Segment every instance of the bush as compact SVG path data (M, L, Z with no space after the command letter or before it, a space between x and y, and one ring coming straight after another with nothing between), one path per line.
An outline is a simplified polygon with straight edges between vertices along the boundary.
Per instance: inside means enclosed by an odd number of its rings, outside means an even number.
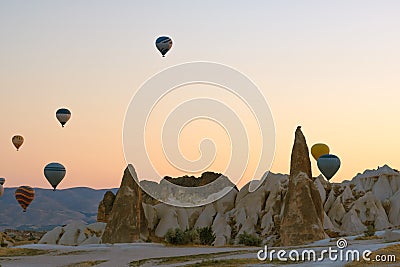
M369 224L368 226L367 224L367 229L368 230L364 231L364 236L367 237L371 237L375 235L375 232L376 230L373 224Z
M184 233L181 229L177 228L175 229L169 229L166 234L165 237L166 242L172 244L177 245L181 245L185 244L186 241L184 237Z
M262 241L260 238L254 235L248 234L245 232L239 235L239 242L237 243L247 246L260 246Z
M236 221L234 217L230 215L228 224L231 228L231 234L229 242L232 246L234 243L234 241L238 233L238 227L236 225Z
M178 228L174 229L169 229L164 237L166 242L170 244L177 245L195 244L210 245L214 242L215 236L210 226L205 228L195 229L188 229L184 231Z
M212 245L212 244L216 238L214 233L213 232L211 227L206 227L198 229L199 236L200 242L203 245Z
M170 244L177 245L195 244L199 244L200 243L198 230L194 229L188 229L184 231L179 228L175 228L177 229L169 229L165 236L164 237L166 242Z
M197 229L189 229L184 232L185 234L185 240L188 242L186 243L195 244L200 244L200 240L199 233Z

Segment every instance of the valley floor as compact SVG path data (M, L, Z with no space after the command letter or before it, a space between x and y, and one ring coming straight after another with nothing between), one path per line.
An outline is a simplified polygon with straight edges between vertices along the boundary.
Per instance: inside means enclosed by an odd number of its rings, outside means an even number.
M321 261L313 262L306 261L286 263L279 261L276 257L271 261L258 261L257 252L262 248L246 247L202 247L196 246L174 247L148 243L137 243L139 244L91 245L74 247L53 245L30 245L20 246L16 249L0 249L0 267L7 267L11 266L26 267L77 267L96 266L101 267L110 266L114 267L133 266L160 266L164 267L181 266L204 267L217 265L222 266L287 266L292 265L297 267L302 266L366 266L367 262L351 263L344 261L332 261L326 257ZM399 266L400 258L400 242L386 243L381 237L379 232L377 239L357 240L356 236L346 237L348 244L347 249L362 251L366 250L377 251L370 256L373 260L376 254L387 255L396 255L397 262L382 264L371 261L369 266ZM318 258L322 250L330 248L337 249L335 240L325 239L306 246L285 248L268 248L269 251L283 249L287 251L296 250L300 253L305 249L311 249L315 250Z

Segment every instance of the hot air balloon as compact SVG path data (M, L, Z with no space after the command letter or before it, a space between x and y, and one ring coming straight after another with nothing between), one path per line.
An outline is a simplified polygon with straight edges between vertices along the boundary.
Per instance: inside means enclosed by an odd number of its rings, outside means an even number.
M311 148L311 153L315 160L317 161L320 156L327 154L329 154L330 150L328 146L326 144L320 143L316 143L318 144L314 144Z
M65 168L62 164L58 163L50 163L46 165L44 169L44 174L46 178L52 186L53 187L53 191L55 191L57 186L61 182L64 177L66 173L66 169Z
M318 158L317 164L319 169L324 176L329 180L334 176L339 169L341 164L340 160L337 156L330 154L326 154Z
M158 50L159 50L163 57L165 57L165 54L171 49L172 45L172 41L170 37L164 36L160 36L162 37L158 37L155 43Z
M4 187L3 186L5 182L5 178L0 178L0 198L4 193Z
M18 152L19 149L22 145L24 141L24 138L23 137L19 135L16 135L12 137L12 142L16 148Z
M71 112L67 109L65 108L61 108L56 111L56 117L57 119L61 124L63 128L66 123L67 123L71 116Z
M15 190L15 197L18 202L23 209L23 210L25 213L27 208L34 199L34 196L35 192L33 188L29 186L21 186Z

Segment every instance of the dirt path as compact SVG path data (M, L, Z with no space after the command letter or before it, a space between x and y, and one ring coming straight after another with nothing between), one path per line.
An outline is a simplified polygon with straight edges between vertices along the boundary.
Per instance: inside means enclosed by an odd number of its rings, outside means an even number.
M272 262L267 261L261 262L257 260L257 251L262 248L236 247L169 247L159 244L140 243L134 244L96 245L75 247L46 245L29 245L19 247L48 250L47 254L33 256L5 257L0 258L0 263L1 267L17 266L22 267L78 267L94 266L89 264L73 265L73 264L91 261L92 262L97 261L95 266L104 267L108 266L113 267L123 267L128 266L132 262L137 262L136 266L146 267L151 266L169 267L184 266L197 263L202 263L208 260L213 260L216 262L203 266L213 266L226 264L230 262L232 266L294 266L298 267L307 266L344 266L347 262L339 262L331 261L327 258L317 262L297 262L295 265L291 264L284 264L276 259ZM348 248L362 251L367 249L372 251L395 244L400 244L400 242L390 243L385 243L383 239L367 240L354 240L354 238L348 237L349 244ZM328 239L319 241L304 247L280 248L267 248L278 250L283 249L287 251L294 249L301 251L305 249L313 249L319 255L323 249L332 248L336 248L336 241L332 241Z
M118 244L114 245L83 246L75 247L59 246L35 245L21 246L25 248L43 249L51 251L48 254L33 256L14 257L0 258L0 263L2 267L16 266L21 267L61 267L70 264L88 261L98 261L105 260L105 262L95 266L104 267L108 266L117 267L129 266L130 262L137 260L153 258L156 259L167 257L173 257L224 252L234 252L244 250L248 251L250 248L233 248L227 247L223 248L205 247L167 247L157 244Z

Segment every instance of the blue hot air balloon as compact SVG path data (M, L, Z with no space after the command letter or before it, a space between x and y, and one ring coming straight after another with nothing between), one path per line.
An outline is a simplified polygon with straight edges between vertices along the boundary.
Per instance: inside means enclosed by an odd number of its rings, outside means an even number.
M66 169L65 168L62 164L58 163L50 163L46 165L44 169L44 174L46 178L49 182L53 188L53 191L55 191L58 185L63 179L66 173Z
M340 160L337 156L330 154L325 154L327 155L323 155L318 158L317 165L322 174L329 180L334 176L339 169L341 164Z
M5 178L0 178L0 185L4 185L4 184L6 180Z
M172 45L172 40L170 37L164 36L158 37L155 43L158 50L159 50L163 57L165 57L165 54L171 49Z

